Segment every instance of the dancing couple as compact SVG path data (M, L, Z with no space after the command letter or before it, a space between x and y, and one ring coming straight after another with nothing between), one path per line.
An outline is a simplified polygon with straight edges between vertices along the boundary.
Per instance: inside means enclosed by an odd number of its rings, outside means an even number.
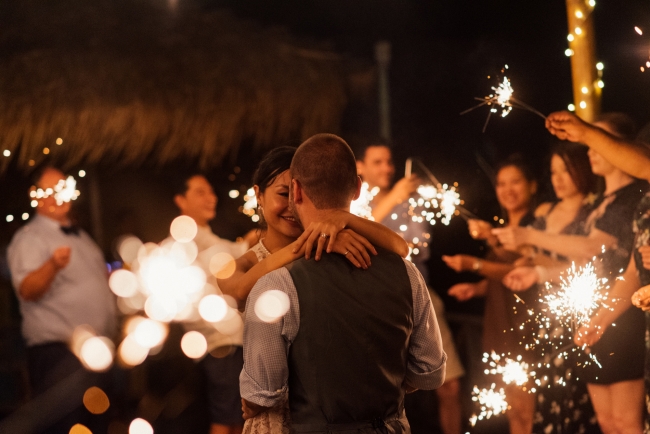
M443 384L446 359L435 314L424 280L413 264L400 257L408 254L405 242L388 228L349 214L350 202L358 196L360 187L354 155L345 141L332 134L319 134L305 141L298 149L280 148L271 152L261 164L254 179L260 212L266 224L264 239L237 261L237 271L230 279L218 281L221 289L245 305L244 364L240 382L246 433L318 433L341 432L374 433L410 433L410 428L403 409L404 395L417 389L434 389ZM277 322L266 322L256 314L256 305L269 290L282 291L290 301L288 310Z

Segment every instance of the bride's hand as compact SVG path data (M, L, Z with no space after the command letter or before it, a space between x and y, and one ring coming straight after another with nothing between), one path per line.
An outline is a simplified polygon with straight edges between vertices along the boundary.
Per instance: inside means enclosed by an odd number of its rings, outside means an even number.
M321 222L313 222L306 228L301 236L295 241L294 253L304 246L305 250L305 258L309 259L311 255L314 245L316 245L316 250L315 259L319 260L325 247L327 252L331 252L334 245L338 234L347 226L350 214L343 211L334 211L329 214L327 219Z
M358 268L362 268L367 269L371 264L369 252L373 252L376 256L377 252L373 245L364 237L349 229L346 229L340 232L333 245L332 251L343 255L354 265Z

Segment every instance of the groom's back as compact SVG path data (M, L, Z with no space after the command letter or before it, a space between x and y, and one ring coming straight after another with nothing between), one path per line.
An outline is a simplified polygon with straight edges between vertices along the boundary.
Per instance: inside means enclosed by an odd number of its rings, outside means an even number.
M301 425L342 424L391 418L400 412L404 394L403 387L407 363L409 340L413 325L413 302L412 290L405 264L398 255L380 250L378 255L372 257L372 265L366 270L356 269L341 255L325 254L319 262L301 259L287 266L297 290L300 309L300 322L299 331L291 346L288 358L290 400L292 423Z

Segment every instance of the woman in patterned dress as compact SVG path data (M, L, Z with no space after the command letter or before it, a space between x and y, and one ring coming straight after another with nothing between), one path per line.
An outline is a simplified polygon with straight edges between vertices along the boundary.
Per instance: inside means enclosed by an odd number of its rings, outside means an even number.
M304 256L308 259L313 255L315 260L319 260L323 249L344 255L354 265L361 268L366 268L371 265L370 253L376 254L376 250L370 242L406 257L408 250L406 242L394 232L380 224L343 212L333 214L329 221L310 226L305 231L297 222L289 208L289 196L290 178L289 167L296 148L280 147L269 152L260 164L254 176L253 182L258 204L258 212L265 226L264 234L259 243L236 261L236 271L230 278L217 280L219 285L224 294L234 297L242 309L245 305L248 295L259 278L268 273ZM288 404L285 399L283 405L260 413L254 417L246 420L243 434L289 434L290 420ZM317 249L312 253L312 246Z
M582 235L585 220L591 209L591 193L595 185L595 178L592 174L586 149L574 144L562 143L553 148L551 160L551 180L557 201L544 203L536 209L534 222L527 228L509 226L492 231L507 250L527 252L531 261L538 265L549 266L560 263L565 270L569 265L568 258L555 252L553 248L543 248L527 242L520 242L524 234L535 234L558 237ZM533 432L556 433L591 432L597 427L585 384L577 381L572 375L575 363L554 357L547 367L536 367L537 380L548 378L547 384L542 383L537 389L537 407L534 418ZM561 325L554 321L549 321L544 330L538 329L536 338L530 336L521 344L527 344L537 361L549 356L568 343L563 341L566 334ZM537 314L543 310L535 302L539 297L528 297L527 306ZM525 290L537 281L531 281L527 286L515 289ZM539 291L545 290L538 286Z

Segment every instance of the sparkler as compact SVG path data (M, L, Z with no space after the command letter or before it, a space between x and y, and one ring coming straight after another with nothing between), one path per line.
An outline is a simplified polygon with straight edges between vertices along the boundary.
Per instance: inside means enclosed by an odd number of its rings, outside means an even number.
M522 361L522 356L518 355L515 359L500 356L493 352L490 354L484 353L483 358L483 362L488 364L491 369L486 369L484 374L501 375L502 379L505 384L514 384L518 386L523 386L528 382L531 377L535 377L536 373L533 371L529 371L529 364ZM530 390L535 393L535 388Z
M409 205L409 209L408 213L411 217L413 221L420 222L427 221L433 226L436 222L437 217L443 224L449 225L451 219L456 213L456 209L461 203L460 196L456 190L456 186L450 186L444 184L437 187L430 185L423 185L417 188L417 192L420 197L416 198L411 197L408 201Z
M474 415L470 418L470 422L474 427L477 421L490 418L494 415L498 415L503 413L510 407L507 402L505 394L503 389L496 390L496 385L493 383L489 389L483 389L479 390L475 385L472 392L472 400L479 403L480 412L478 415Z
M369 204L379 191L379 187L376 186L369 190L369 183L363 182L361 187L360 194L359 198L351 202L350 213L354 214L360 217L368 219L374 221L372 214L372 209Z
M61 180L52 188L48 188L44 189L33 186L30 191L30 196L33 200L32 205L34 208L37 204L36 200L43 199L53 196L55 199L58 206L62 205L65 202L69 202L75 200L79 197L80 193L76 188L76 181L73 176L68 176L65 180Z
M551 292L553 286L547 282L545 287L549 293L545 295L544 300L548 307L549 312L556 316L560 322L568 325L579 326L589 322L589 319L596 309L605 305L607 298L605 291L608 287L606 278L598 278L595 272L593 263L589 263L583 267L577 269L574 262L567 272L567 276L560 279L560 287L558 291Z
M490 107L482 132L485 132L492 113L497 113L501 108L501 117L505 117L511 112L513 108L521 108L531 112L546 120L546 116L532 107L514 98L514 90L509 79L504 75L502 79L496 87L492 87L493 92L482 98L476 97L475 99L481 103L460 113L462 115L470 112L477 108L486 105ZM508 67L506 64L501 73L503 74Z

